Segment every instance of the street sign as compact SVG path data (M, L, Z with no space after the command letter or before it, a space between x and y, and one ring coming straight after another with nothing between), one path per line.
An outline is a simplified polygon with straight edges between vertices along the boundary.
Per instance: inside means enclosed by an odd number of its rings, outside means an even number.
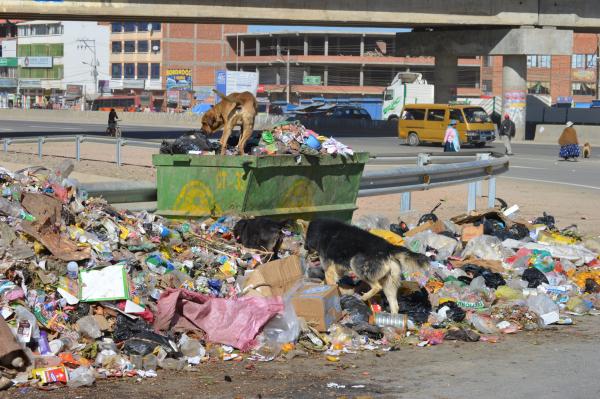
M321 85L321 76L317 75L307 75L303 77L303 85Z

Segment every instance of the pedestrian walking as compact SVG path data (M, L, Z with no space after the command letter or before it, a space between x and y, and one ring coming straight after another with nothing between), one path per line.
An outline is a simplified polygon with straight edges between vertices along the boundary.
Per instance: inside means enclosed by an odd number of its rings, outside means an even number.
M444 152L458 152L460 149L460 143L459 134L456 128L457 120L451 120L447 129L446 130L443 142Z
M571 159L576 160L580 155L580 149L576 131L573 126L573 122L570 121L566 123L566 126L559 138L558 142L560 146L559 157L565 160Z
M502 140L505 147L505 154L509 155L513 155L511 144L511 140L515 135L515 125L508 114L505 114L499 130L499 135Z

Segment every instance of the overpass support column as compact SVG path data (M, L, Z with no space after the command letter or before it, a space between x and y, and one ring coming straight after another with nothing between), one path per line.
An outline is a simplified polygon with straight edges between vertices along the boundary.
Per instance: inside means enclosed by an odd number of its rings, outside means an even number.
M527 55L505 55L503 58L503 106L504 114L509 114L511 119L515 124L516 129L515 136L515 140L525 140L527 84Z
M434 82L435 86L435 103L447 103L452 100L455 99L456 95L458 64L458 57L455 55L441 53L443 54L436 54L435 57Z

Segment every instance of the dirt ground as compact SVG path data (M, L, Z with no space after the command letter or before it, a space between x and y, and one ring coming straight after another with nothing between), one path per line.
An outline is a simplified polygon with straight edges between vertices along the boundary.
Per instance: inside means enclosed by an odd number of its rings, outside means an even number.
M311 355L307 358L298 357L288 361L263 363L248 361L235 362L211 361L200 366L196 372L181 372L159 371L156 379L125 378L98 381L95 386L75 389L62 388L51 392L41 391L34 388L14 389L0 393L0 399L71 398L118 398L143 399L166 398L304 398L434 398L439 399L462 398L560 398L583 399L600 397L600 387L597 381L597 373L600 366L600 350L597 339L600 329L599 319L591 316L576 318L576 326L553 327L546 330L503 336L496 344L482 342L468 343L447 341L437 346L424 348L405 346L394 352L369 351L343 355L338 363L327 362L323 355ZM345 387L327 387L330 382Z

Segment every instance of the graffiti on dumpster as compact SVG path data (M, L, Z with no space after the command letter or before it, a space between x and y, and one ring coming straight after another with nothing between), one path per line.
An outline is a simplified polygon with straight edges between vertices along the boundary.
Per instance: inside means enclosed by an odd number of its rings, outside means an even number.
M279 205L280 208L304 208L313 206L313 200L315 192L315 187L309 180L300 178L295 181L282 197L282 199Z
M213 194L208 185L198 180L194 180L189 182L182 188L175 201L174 210L184 211L193 215L202 215L217 214L221 213L221 209L216 202Z
M218 190L233 189L237 191L243 191L244 187L243 177L244 173L243 171L238 171L234 172L234 176L229 172L222 170L217 172L216 177L216 186Z

